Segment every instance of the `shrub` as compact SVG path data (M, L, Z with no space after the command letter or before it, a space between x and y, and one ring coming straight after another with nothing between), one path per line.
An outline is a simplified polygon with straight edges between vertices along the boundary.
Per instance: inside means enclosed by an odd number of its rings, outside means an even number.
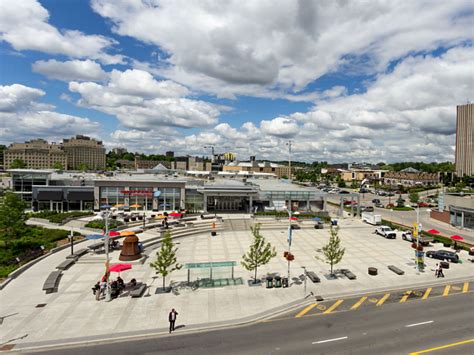
M93 220L95 221L91 221L84 226L88 228L101 229L105 230L105 221L101 220ZM113 229L124 224L123 222L117 220L109 219L109 229Z

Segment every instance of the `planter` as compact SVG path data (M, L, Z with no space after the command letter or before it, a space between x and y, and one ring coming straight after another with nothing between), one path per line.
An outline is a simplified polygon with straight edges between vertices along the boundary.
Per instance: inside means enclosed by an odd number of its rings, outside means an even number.
M171 287L165 287L165 289L164 289L161 287L157 287L156 292L155 290L155 294L159 294L170 293L171 291Z
M446 247L451 247L451 243L443 243L443 246Z
M449 266L450 268L449 262L442 261L441 263L440 261L440 266L444 269L449 269Z
M251 287L260 286L262 285L261 280L256 280L256 283L255 280L251 279L253 280L248 280L248 285Z
M423 251L423 247L424 246L420 245L416 248L418 251Z
M143 216L138 216L138 218L137 216L138 220L141 220L139 221L143 220Z
M124 218L124 222L127 223L129 222L129 218Z
M138 219L135 217L131 217L131 221L135 221Z
M217 234L217 232L215 231L211 231L211 236L216 236Z
M369 267L368 270L368 274L374 276L378 274L378 272L377 268L373 267Z

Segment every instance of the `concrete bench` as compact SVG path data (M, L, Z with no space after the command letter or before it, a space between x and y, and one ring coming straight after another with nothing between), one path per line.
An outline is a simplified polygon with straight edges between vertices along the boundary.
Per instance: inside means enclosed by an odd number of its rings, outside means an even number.
M75 260L73 259L67 259L64 261L56 267L57 269L61 270L65 270L67 269L75 263Z
M201 215L201 219L206 220L210 219L214 219L215 217L215 215Z
M393 265L389 265L388 268L390 270L399 275L404 275L404 271Z
M341 269L341 273L343 273L347 278L351 280L355 280L356 279L356 275L352 273L349 269Z
M180 220L184 222L195 221L197 220L197 217L184 217L180 219Z
M132 298L141 297L145 291L147 287L148 286L144 283L140 283L142 284L137 285L134 289L130 291L130 295Z
M47 294L50 293L55 292L57 289L62 272L60 271L54 271L49 274L49 275L44 283L43 288L42 288Z
M86 248L84 248L77 251L71 255L69 255L65 258L69 259L73 259L76 260L80 257L88 253L88 249Z

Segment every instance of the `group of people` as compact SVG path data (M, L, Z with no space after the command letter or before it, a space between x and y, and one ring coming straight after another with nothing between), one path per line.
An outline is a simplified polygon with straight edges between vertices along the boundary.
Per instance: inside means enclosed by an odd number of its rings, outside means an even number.
M131 279L131 281L126 285L123 279L118 275L117 279L110 282L111 294L111 298L117 298L124 289L129 288L133 288L138 284L135 278ZM103 295L104 297L106 292L107 286L107 277L105 274L101 281L97 281L97 282L92 288L93 293L95 296L96 300L100 300Z

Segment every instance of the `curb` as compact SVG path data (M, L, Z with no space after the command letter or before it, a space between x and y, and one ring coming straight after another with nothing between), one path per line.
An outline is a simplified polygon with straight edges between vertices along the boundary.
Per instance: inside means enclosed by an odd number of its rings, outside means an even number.
M25 343L26 347L20 347L9 352L33 351L35 350L40 351L67 348L73 348L80 345L84 348L95 345L126 342L127 341L153 338L169 336L168 328L159 328L143 331L139 331L123 333L119 333L71 339L64 339L56 341L52 341L38 342L36 346ZM210 323L205 325L197 324L191 324L177 334L189 334L242 327L247 326L271 319L279 315L292 312L295 309L316 301L309 298L302 298L257 314L233 320ZM324 301L347 297L357 297L373 293L403 290L409 287L440 286L450 283L465 281L474 281L473 277L464 277L436 282L423 282L396 288L380 288L364 292L331 294L324 298Z

